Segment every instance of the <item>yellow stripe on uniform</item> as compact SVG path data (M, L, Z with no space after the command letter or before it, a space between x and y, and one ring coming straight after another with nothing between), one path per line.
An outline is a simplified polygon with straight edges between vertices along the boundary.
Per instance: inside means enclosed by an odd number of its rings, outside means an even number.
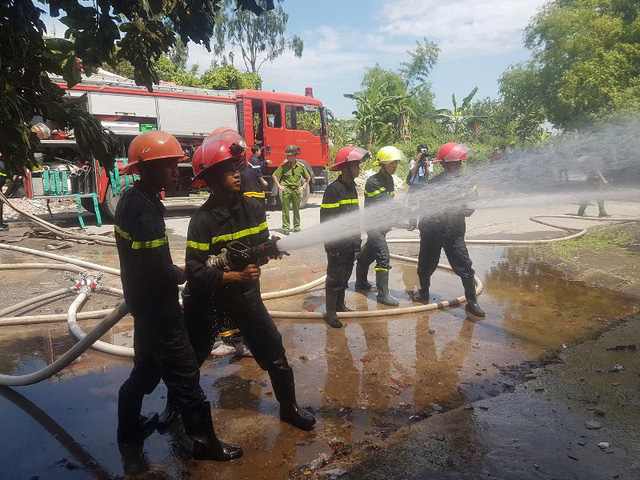
M131 240L131 238L130 234L122 230L118 225L114 225L114 229L115 233L127 240Z
M236 334L240 333L240 330L238 329L232 329L224 332L220 333L220 337L225 338L231 337Z
M161 238L147 241L132 241L132 249L144 249L157 248L168 244L168 239L166 236Z
M187 241L187 248L192 248L198 250L204 251L208 251L211 244L207 243L203 243L192 241Z
M264 192L245 192L244 195L246 197L255 198L259 198L263 199L267 197L266 196Z
M342 200L336 203L326 204L325 203L321 204L321 208L329 208L327 209L333 208L337 208L345 204L359 204L359 203L358 199L345 199L347 200Z
M387 192L386 188L385 187L381 187L381 188L373 192L366 192L365 190L365 195L370 198L381 194L386 192L390 195L395 195L395 191Z
M385 272L387 272L391 269L386 268L376 267L374 267L374 271Z
M8 175L6 173L0 172L0 177L8 177Z
M249 228L228 234L221 235L212 237L211 242L212 245L217 243L234 240L245 237L251 235L260 233L260 232L269 229L266 221L261 224L255 227Z

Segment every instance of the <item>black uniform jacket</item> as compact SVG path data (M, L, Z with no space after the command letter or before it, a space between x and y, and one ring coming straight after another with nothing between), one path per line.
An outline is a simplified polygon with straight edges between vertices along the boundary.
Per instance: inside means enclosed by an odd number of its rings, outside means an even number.
M443 172L428 181L429 191L433 191L437 198L436 208L428 215L423 216L420 220L419 229L436 228L440 228L445 229L447 233L453 234L460 233L464 234L466 221L465 218L471 215L475 211L467 206L467 202L472 202L477 200L478 196L476 185L470 183L464 180L464 177L459 173L454 174Z
M393 177L380 170L379 172L368 178L364 188L365 198L364 206L365 208L380 204L381 202L390 201L395 195L395 189L393 179ZM385 232L390 230L394 220L390 218L388 222L378 223L378 228L374 229ZM374 230L369 225L368 229Z
M261 181L261 176L249 166L246 163L240 166L241 186L241 192L245 197L262 199L263 201L266 197L263 185Z
M339 216L355 211L359 211L359 201L355 183L348 184L342 178L338 178L327 187L324 193L321 205L320 218L321 223L331 220ZM361 245L361 236L359 234L333 242L327 242L324 244L326 253L345 253L353 251L360 251ZM354 222L359 222L359 219L354 219Z
M179 310L177 286L185 281L184 271L173 264L170 252L163 215L165 210L157 195L145 189L144 185L138 180L133 188L123 193L117 205L114 226L118 252L120 260L121 276L125 299L134 315L149 314L162 316Z
M264 205L258 200L239 195L229 212L216 205L212 195L199 210L192 216L188 229L187 238L186 259L187 293L201 299L208 298L213 294L226 293L243 293L256 288L259 296L259 282L236 283L222 284L223 271L217 268L207 266L206 261L209 255L217 255L229 242L236 240L248 246L255 246L268 240L269 234Z

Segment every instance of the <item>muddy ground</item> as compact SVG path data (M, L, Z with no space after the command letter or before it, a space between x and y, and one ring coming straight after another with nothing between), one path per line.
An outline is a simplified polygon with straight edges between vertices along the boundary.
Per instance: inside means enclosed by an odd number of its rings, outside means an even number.
M221 438L243 446L246 456L230 464L189 461L189 446L180 426L165 435L154 434L144 446L151 470L142 478L175 478L276 479L289 477L400 478L637 478L639 364L635 346L640 345L638 322L633 318L640 304L633 288L619 291L575 280L549 266L549 261L528 248L474 247L471 253L478 276L486 285L480 300L488 315L482 322L466 318L462 306L422 315L347 321L344 330L327 329L322 322L277 321L296 375L299 402L315 411L319 424L313 433L301 432L277 420L277 406L267 377L250 358L227 357L209 360L202 369L202 385L213 405L217 431ZM0 413L4 428L0 449L1 478L42 479L118 478L125 474L115 440L117 390L131 369L130 361L89 350L75 363L50 380L32 386L0 390ZM17 375L34 371L55 359L76 342L63 323L23 327L0 327L0 373ZM318 278L326 267L322 246L311 247L264 268L263 291L279 290ZM525 220L536 212L507 210L472 217L469 236L537 238L561 234ZM64 273L35 270L0 271L0 291L7 305L70 284ZM414 265L396 262L391 273L392 293L404 305L411 305L409 294L418 284ZM321 288L297 296L266 302L269 309L323 311L325 297ZM56 253L118 267L114 248L75 244ZM189 210L173 210L167 223L175 261L181 262ZM42 249L52 240L22 237L30 228L14 221L0 240ZM439 271L433 281L435 298L448 299L460 294L459 279ZM131 345L131 319L126 318L103 339L122 345ZM367 297L349 290L346 302L359 309L377 309L374 293ZM161 385L145 402L144 411L161 411L167 390ZM120 298L95 294L84 310L115 306ZM71 296L28 313L66 313ZM33 257L0 250L0 263L40 261ZM639 205L611 202L610 212L632 216ZM318 221L315 202L303 214L303 229ZM631 249L618 262L637 269L639 255ZM394 253L417 255L416 245L395 245ZM278 229L279 213L271 212L270 227ZM59 216L57 223L72 226L74 217ZM598 420L600 429L586 429L587 420ZM119 279L107 276L104 283L116 286ZM80 323L90 330L95 320ZM619 363L625 370L609 373ZM393 236L415 235L396 231Z

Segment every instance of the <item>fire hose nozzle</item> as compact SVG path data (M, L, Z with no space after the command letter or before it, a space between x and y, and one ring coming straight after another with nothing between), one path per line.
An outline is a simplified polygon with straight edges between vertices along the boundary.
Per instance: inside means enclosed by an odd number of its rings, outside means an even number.
M267 241L257 245L250 247L238 241L232 241L216 255L210 255L206 262L206 266L218 268L224 271L243 271L248 265L253 264L260 266L266 264L271 259L278 259L290 253L278 249L277 243L281 238L274 235Z

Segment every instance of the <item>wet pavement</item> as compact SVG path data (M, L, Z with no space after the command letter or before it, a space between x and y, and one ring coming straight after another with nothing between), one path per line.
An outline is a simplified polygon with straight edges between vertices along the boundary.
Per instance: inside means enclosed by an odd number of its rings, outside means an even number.
M299 403L312 409L319 420L314 432L302 432L277 420L278 408L267 376L252 359L227 357L208 361L202 369L202 385L214 408L214 420L219 437L244 447L245 457L230 464L189 461L189 445L180 427L164 435L156 433L144 445L150 468L147 478L281 479L291 474L305 477L313 460L351 458L388 437L398 446L395 434L437 421L446 437L422 457L433 458L450 449L459 452L480 450L491 441L498 459L511 444L500 445L500 431L492 440L482 437L488 423L502 422L513 431L532 431L536 438L551 436L564 441L551 413L554 408L567 408L564 398L551 398L545 408L538 411L524 399L518 399L521 380L517 366L612 327L619 317L638 312L639 300L561 279L542 265L531 261L520 249L472 247L471 254L477 274L486 285L480 301L488 316L483 322L466 319L463 306L421 315L351 320L344 329L329 329L318 321L277 321L295 372ZM0 415L5 429L0 444L1 478L40 479L112 478L123 475L122 460L115 441L117 390L130 371L131 362L89 350L75 363L50 380L32 386L0 391ZM59 356L75 343L64 323L24 327L0 327L0 373L19 374L35 371ZM322 247L312 247L263 268L262 292L278 290L313 280L324 273L326 259ZM0 271L0 289L10 305L25 298L69 284L62 272ZM414 265L394 261L390 289L403 306L411 305L409 294L418 284ZM301 295L265 302L271 310L324 311L324 292L319 288ZM58 253L118 267L114 248L81 244ZM437 301L461 295L459 278L439 270L432 281ZM581 474L582 462L570 459L566 469L530 478L610 478ZM349 290L346 304L361 310L379 309L373 292L367 296ZM349 478L392 478L382 464L366 463ZM120 344L131 344L131 319L126 318L104 339ZM160 411L164 406L166 389L162 386L146 399L143 411ZM95 294L84 310L114 306L120 299ZM30 313L66 312L72 296ZM40 261L32 257L0 251L1 263ZM463 455L459 465L444 463L439 473L455 476L466 469ZM482 402L502 402L489 409L460 410L456 407ZM416 245L394 245L393 253L417 255ZM179 263L184 239L175 233L170 237ZM564 392L579 392L565 373L558 373L557 382L567 385ZM528 423L501 412L532 412ZM19 244L43 249L46 240L28 239ZM413 478L424 478L429 466L418 462ZM492 474L494 478L528 478L515 468L508 475ZM105 277L107 284L118 285L117 279ZM607 469L615 457L605 454ZM399 456L399 463L416 460ZM88 329L97 322L82 322ZM416 443L428 443L423 436Z

